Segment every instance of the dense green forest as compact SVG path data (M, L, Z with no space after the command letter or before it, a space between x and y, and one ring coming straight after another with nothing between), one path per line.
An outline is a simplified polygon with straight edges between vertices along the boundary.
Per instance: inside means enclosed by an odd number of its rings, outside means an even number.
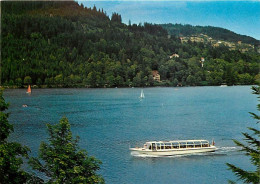
M45 87L109 87L148 86L171 86L219 85L225 83L229 85L242 84L252 84L259 80L259 65L260 57L259 53L250 51L245 53L235 50L231 51L226 46L214 47L208 44L192 42L182 43L178 37L172 36L161 26L148 23L127 25L122 23L121 15L114 13L109 17L104 10L97 7L89 8L72 1L59 2L49 1L42 2L38 1L11 2L5 1L2 4L2 56L1 81L2 85L20 87L29 84ZM162 78L160 82L153 80L152 70L157 70ZM169 57L177 53L179 57ZM202 66L201 60L202 56L205 60ZM215 34L214 28L211 34Z

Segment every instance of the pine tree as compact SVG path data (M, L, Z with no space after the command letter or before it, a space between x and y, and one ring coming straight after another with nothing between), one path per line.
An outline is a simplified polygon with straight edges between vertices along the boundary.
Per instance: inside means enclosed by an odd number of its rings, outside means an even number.
M242 148L241 151L245 152L246 156L250 156L251 163L255 166L256 166L256 171L247 171L240 168L232 164L228 163L227 164L230 170L232 170L239 179L244 181L246 183L260 184L260 139L259 141L260 134L260 130L250 127L248 128L252 133L253 134L245 133L241 133L243 134L245 138L244 139L247 143L248 144L244 144L236 140L234 140L235 144ZM254 94L258 95L257 99L258 98L260 98L259 93L260 95L260 86L256 86L258 87L252 87L253 93ZM260 121L260 116L254 113L250 113L257 122L258 124ZM258 104L257 107L258 111L260 111L260 104ZM235 183L232 181L230 181L230 183Z
M49 135L49 143L43 142L41 143L39 157L30 159L29 164L36 170L45 174L49 179L46 183L64 183L62 184L71 183L69 184L80 183L90 184L99 183L104 183L103 178L95 172L100 169L99 164L100 166L101 162L95 158L88 156L85 150L80 150L78 145L79 137L73 138L68 119L63 117L58 124L53 125L47 124L48 131Z

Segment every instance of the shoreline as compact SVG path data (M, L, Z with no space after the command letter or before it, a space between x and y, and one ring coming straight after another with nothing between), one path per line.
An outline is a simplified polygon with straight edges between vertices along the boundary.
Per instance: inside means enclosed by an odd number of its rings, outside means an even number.
M169 88L177 88L194 87L225 87L242 86L250 86L257 85L259 84L255 84L233 85L228 85L224 84L226 85L205 85L187 86L189 85L183 86L159 86L161 85L155 86L137 86L129 87L125 86L115 87L92 87L76 86L78 87L73 86L69 86L67 87L63 86L57 87L59 86L46 87L48 86L36 86L34 85L30 87L33 89L105 89L128 88L156 88L160 87ZM0 89L27 89L27 86L20 87L14 86L0 86Z

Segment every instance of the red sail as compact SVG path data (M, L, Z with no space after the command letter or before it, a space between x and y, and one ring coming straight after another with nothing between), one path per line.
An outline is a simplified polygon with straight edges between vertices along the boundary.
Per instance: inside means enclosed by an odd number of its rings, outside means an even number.
M27 91L27 93L31 93L31 88L29 84Z

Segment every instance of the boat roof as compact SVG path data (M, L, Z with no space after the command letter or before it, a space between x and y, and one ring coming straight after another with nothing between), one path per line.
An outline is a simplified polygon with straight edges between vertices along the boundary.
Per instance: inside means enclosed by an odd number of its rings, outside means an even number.
M152 141L146 142L146 144L151 143L168 143L183 142L203 142L201 141L206 142L210 142L208 140L204 140L200 139L202 140L180 140L166 141Z

